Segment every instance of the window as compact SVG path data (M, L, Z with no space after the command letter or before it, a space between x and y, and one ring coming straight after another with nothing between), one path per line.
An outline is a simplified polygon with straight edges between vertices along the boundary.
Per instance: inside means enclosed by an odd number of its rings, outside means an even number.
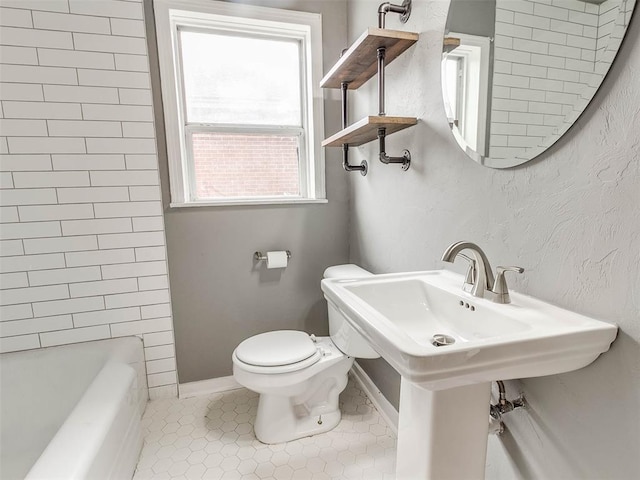
M481 155L486 155L486 129L488 86L490 42L488 38L465 34L451 32L447 35L461 40L461 44L452 51L443 54L442 67L442 79L445 108L449 122L453 127L453 133L458 139L459 143Z
M322 92L319 87L321 68L321 15L222 2L195 0L154 0L168 154L172 206L314 202L325 201L323 152L319 144L323 134Z

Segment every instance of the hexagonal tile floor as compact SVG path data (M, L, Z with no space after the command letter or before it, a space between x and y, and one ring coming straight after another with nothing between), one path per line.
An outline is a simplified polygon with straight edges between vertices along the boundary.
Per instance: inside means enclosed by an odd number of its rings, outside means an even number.
M351 378L340 398L342 421L333 431L282 444L268 445L260 443L254 436L253 427L259 395L246 389L240 389L218 394L182 399L161 399L150 401L142 421L145 442L133 480L153 479L278 480L320 480L337 479L394 480L396 438L355 380Z

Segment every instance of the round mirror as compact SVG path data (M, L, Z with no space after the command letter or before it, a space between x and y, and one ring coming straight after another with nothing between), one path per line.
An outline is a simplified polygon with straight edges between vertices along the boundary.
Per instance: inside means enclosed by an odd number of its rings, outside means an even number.
M635 0L451 0L443 43L442 86L446 113L454 136L461 147L471 158L488 167L505 168L519 165L538 156L558 140L578 118L595 94L609 69L620 46L635 6Z

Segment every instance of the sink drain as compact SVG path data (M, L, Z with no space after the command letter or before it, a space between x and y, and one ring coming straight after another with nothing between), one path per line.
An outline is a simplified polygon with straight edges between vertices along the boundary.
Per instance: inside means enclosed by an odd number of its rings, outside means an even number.
M455 343L455 338L452 337L448 335L442 334L435 334L432 338L432 344L437 347L450 345Z

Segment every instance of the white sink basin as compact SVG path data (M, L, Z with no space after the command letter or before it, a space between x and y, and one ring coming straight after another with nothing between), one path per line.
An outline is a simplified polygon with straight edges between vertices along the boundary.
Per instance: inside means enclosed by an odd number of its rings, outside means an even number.
M443 270L381 275L358 279L324 279L321 286L328 301L343 313L346 319L401 375L396 472L396 480L421 480L484 479L491 381L557 374L585 367L608 349L617 332L617 327L554 306L527 296L511 292L511 304L500 304L470 295L462 290L463 277ZM432 341L436 335L446 335L452 343L435 347Z
M380 275L355 280L327 279L322 281L322 288L327 299L343 312L347 319L404 378L431 390L436 390L491 381L556 374L581 368L591 363L603 352L607 351L617 332L616 326L590 318L511 291L511 304L498 304L486 299L474 297L462 290L463 277L444 270ZM433 336L444 333L454 339L453 345L433 346Z

